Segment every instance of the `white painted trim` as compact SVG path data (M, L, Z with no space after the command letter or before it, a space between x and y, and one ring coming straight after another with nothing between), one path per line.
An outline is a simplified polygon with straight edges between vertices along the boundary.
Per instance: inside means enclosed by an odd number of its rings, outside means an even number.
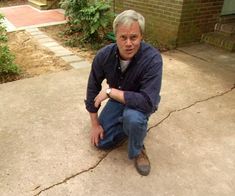
M58 22L53 22L41 24L28 26L18 27L20 28L15 28L15 29L11 31L7 31L10 32L17 31L31 29L29 28L43 27L56 25L63 24L67 23L67 21L60 21Z
M16 6L4 7L0 8L0 11L4 9L21 8L19 7L29 7L33 9L38 12L45 12L56 11L63 14L65 13L65 10L61 9L54 9L44 10L40 10L30 5L20 5Z
M3 20L3 26L5 26L7 31L8 32L15 31L16 27L9 21L5 18Z

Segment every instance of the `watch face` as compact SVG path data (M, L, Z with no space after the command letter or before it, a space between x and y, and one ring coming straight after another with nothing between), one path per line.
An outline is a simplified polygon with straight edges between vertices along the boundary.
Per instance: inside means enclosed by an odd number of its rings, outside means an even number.
M107 94L110 94L111 90L109 87L106 91Z

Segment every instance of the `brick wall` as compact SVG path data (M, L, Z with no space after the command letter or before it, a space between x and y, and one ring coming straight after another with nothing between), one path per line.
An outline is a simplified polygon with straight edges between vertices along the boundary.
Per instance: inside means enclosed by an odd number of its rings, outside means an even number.
M146 39L155 44L162 45L166 45L171 48L176 46L195 41L199 41L201 34L209 31L213 31L214 26L219 16L223 4L223 0L158 0L113 0L114 9L115 13L119 13L126 9L133 9L143 14L146 20Z
M154 44L175 45L177 38L178 30L180 22L180 17L183 4L182 0L163 0L165 1L159 0L143 0L145 1L137 0L115 0L115 12L118 13L126 9L133 9L141 13L145 17L146 21L146 30L145 37L148 41L150 40Z
M180 24L179 28L177 44L180 45L190 42L200 40L202 34L208 32L212 32L214 29L215 24L219 21L219 19L223 4L224 0L201 0L189 1L185 0L182 8L182 12Z

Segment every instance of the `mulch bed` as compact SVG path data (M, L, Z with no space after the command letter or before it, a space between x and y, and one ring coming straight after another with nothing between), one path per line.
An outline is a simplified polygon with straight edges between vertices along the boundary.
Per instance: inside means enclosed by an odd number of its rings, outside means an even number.
M21 5L28 4L28 1L26 0L0 0L0 7L5 7L12 6Z

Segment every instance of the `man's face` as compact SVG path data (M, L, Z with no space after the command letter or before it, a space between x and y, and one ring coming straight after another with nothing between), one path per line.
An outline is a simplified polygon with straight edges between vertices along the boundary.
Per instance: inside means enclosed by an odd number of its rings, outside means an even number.
M118 25L116 35L116 41L120 54L121 58L124 60L129 60L133 58L133 57L137 52L140 46L140 43L142 39L142 37L140 29L138 22L133 22L130 26L122 25Z

